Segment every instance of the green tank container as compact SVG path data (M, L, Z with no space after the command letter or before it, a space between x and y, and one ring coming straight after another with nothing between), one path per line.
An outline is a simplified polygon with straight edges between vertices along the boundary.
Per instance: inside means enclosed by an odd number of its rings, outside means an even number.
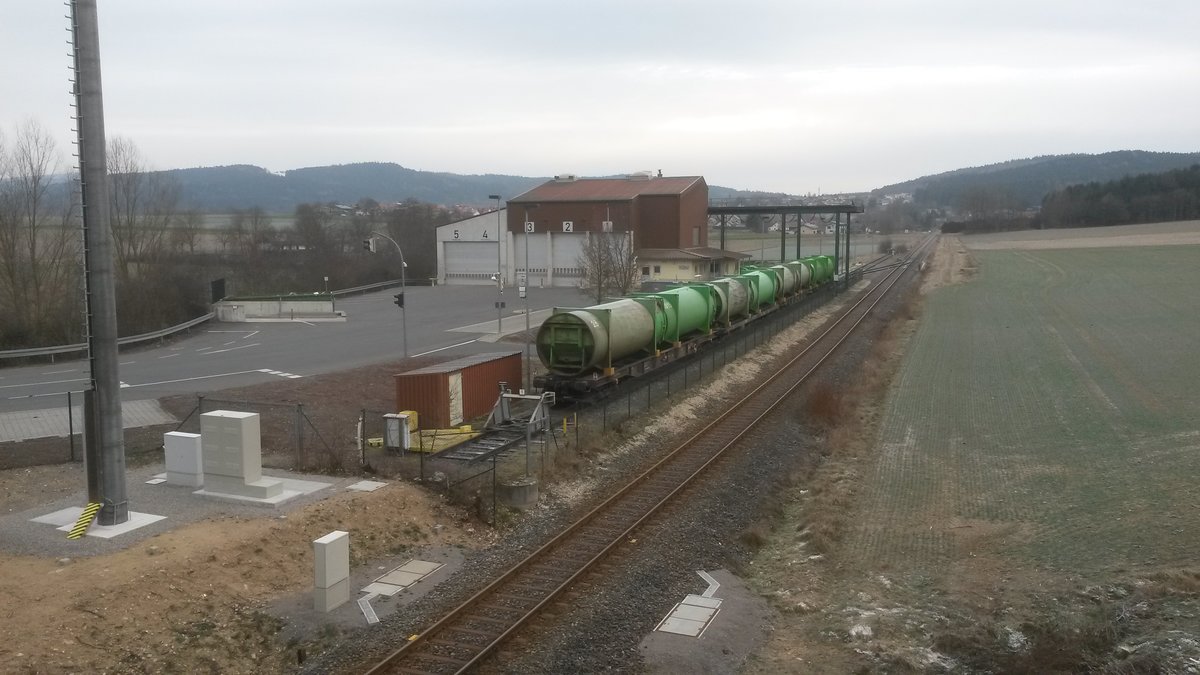
M811 256L803 260L808 263L813 267L814 285L823 283L828 280L830 275L829 271L831 267L826 256Z
M760 307L772 304L775 297L775 274L762 270L751 270L738 276L742 279L750 280L750 311L757 311Z
M812 283L812 269L809 264L802 260L795 260L785 264L794 271L798 280L798 289L807 289Z
M706 285L697 284L683 286L643 296L661 298L665 303L668 316L672 319L669 323L670 327L663 338L666 343L678 343L684 337L696 332L710 332L716 309L713 289Z
M713 288L717 306L714 316L716 322L725 325L749 316L749 288L746 280L737 278L724 278L707 283Z
M537 334L536 345L539 357L550 372L567 376L574 376L611 367L614 362L643 350L651 353L668 330L668 319L661 300L631 297L587 308L555 308L550 317L543 322Z
M832 257L824 255L820 255L815 258L823 265L824 271L824 275L823 280L826 281L832 279L835 273L834 265L834 261Z
M778 297L786 297L795 294L799 289L798 277L793 269L789 266L785 264L779 264L768 268L776 274L777 282L776 293Z

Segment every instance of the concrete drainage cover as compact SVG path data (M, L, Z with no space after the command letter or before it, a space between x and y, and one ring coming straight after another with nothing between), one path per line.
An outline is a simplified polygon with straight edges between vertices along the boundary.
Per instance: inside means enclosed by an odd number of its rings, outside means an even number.
M699 637L711 622L718 612L722 599L689 594L681 603L677 604L658 626L656 631L678 634L693 637Z
M390 597L402 590L417 583L443 566L443 563L423 561L414 559L377 578L374 582L362 589L365 592Z

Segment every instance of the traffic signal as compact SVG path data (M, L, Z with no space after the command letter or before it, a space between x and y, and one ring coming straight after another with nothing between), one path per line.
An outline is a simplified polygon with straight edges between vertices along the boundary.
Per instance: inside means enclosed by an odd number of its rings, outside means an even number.
M394 295L394 302L399 308L404 309L404 293L399 293Z
M372 253L376 252L375 244L375 240L373 238L363 239L363 248L368 251Z

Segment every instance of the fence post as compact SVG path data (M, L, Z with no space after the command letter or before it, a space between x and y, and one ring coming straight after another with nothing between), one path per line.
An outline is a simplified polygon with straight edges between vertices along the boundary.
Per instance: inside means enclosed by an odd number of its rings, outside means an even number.
M359 435L360 465L360 470L366 466L365 452L367 431L366 426L366 410L361 408L359 427Z
M73 425L73 414L72 391L67 392L69 437L70 455L70 462L76 462L75 445L75 437Z
M298 403L296 407L295 424L295 428L297 447L297 463L300 467L304 465L304 451L303 426L302 422L303 418L303 405Z
M197 405L197 414L200 415L204 414L203 403L204 405L204 398L205 398L203 394L199 394L197 397L198 400Z
M497 498L497 457L498 453L493 453L492 484L492 504L493 508L492 513L492 525L494 528L498 525Z

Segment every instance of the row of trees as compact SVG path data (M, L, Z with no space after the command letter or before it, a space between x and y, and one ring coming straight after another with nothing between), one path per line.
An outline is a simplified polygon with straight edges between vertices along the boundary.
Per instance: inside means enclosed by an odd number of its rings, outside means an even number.
M150 171L133 141L113 136L108 147L109 202L117 296L118 325L121 336L153 331L206 313L210 281L224 277L231 292L244 295L336 289L398 277L398 255L371 255L360 244L372 232L384 232L403 245L410 279L428 278L436 274L435 228L466 215L412 199L388 208L368 198L351 208L312 203L297 206L290 223L281 226L260 207L236 210L218 227L205 227L212 219L195 210L180 210L180 188L168 173ZM75 175L63 165L53 139L36 122L26 122L0 138L0 317L0 349L81 342L85 336L82 240Z
M1155 174L1142 174L1104 183L1096 182L1073 186L1047 195L1042 203L1041 220L1045 227L1084 227L1200 219L1200 164L1189 167Z

